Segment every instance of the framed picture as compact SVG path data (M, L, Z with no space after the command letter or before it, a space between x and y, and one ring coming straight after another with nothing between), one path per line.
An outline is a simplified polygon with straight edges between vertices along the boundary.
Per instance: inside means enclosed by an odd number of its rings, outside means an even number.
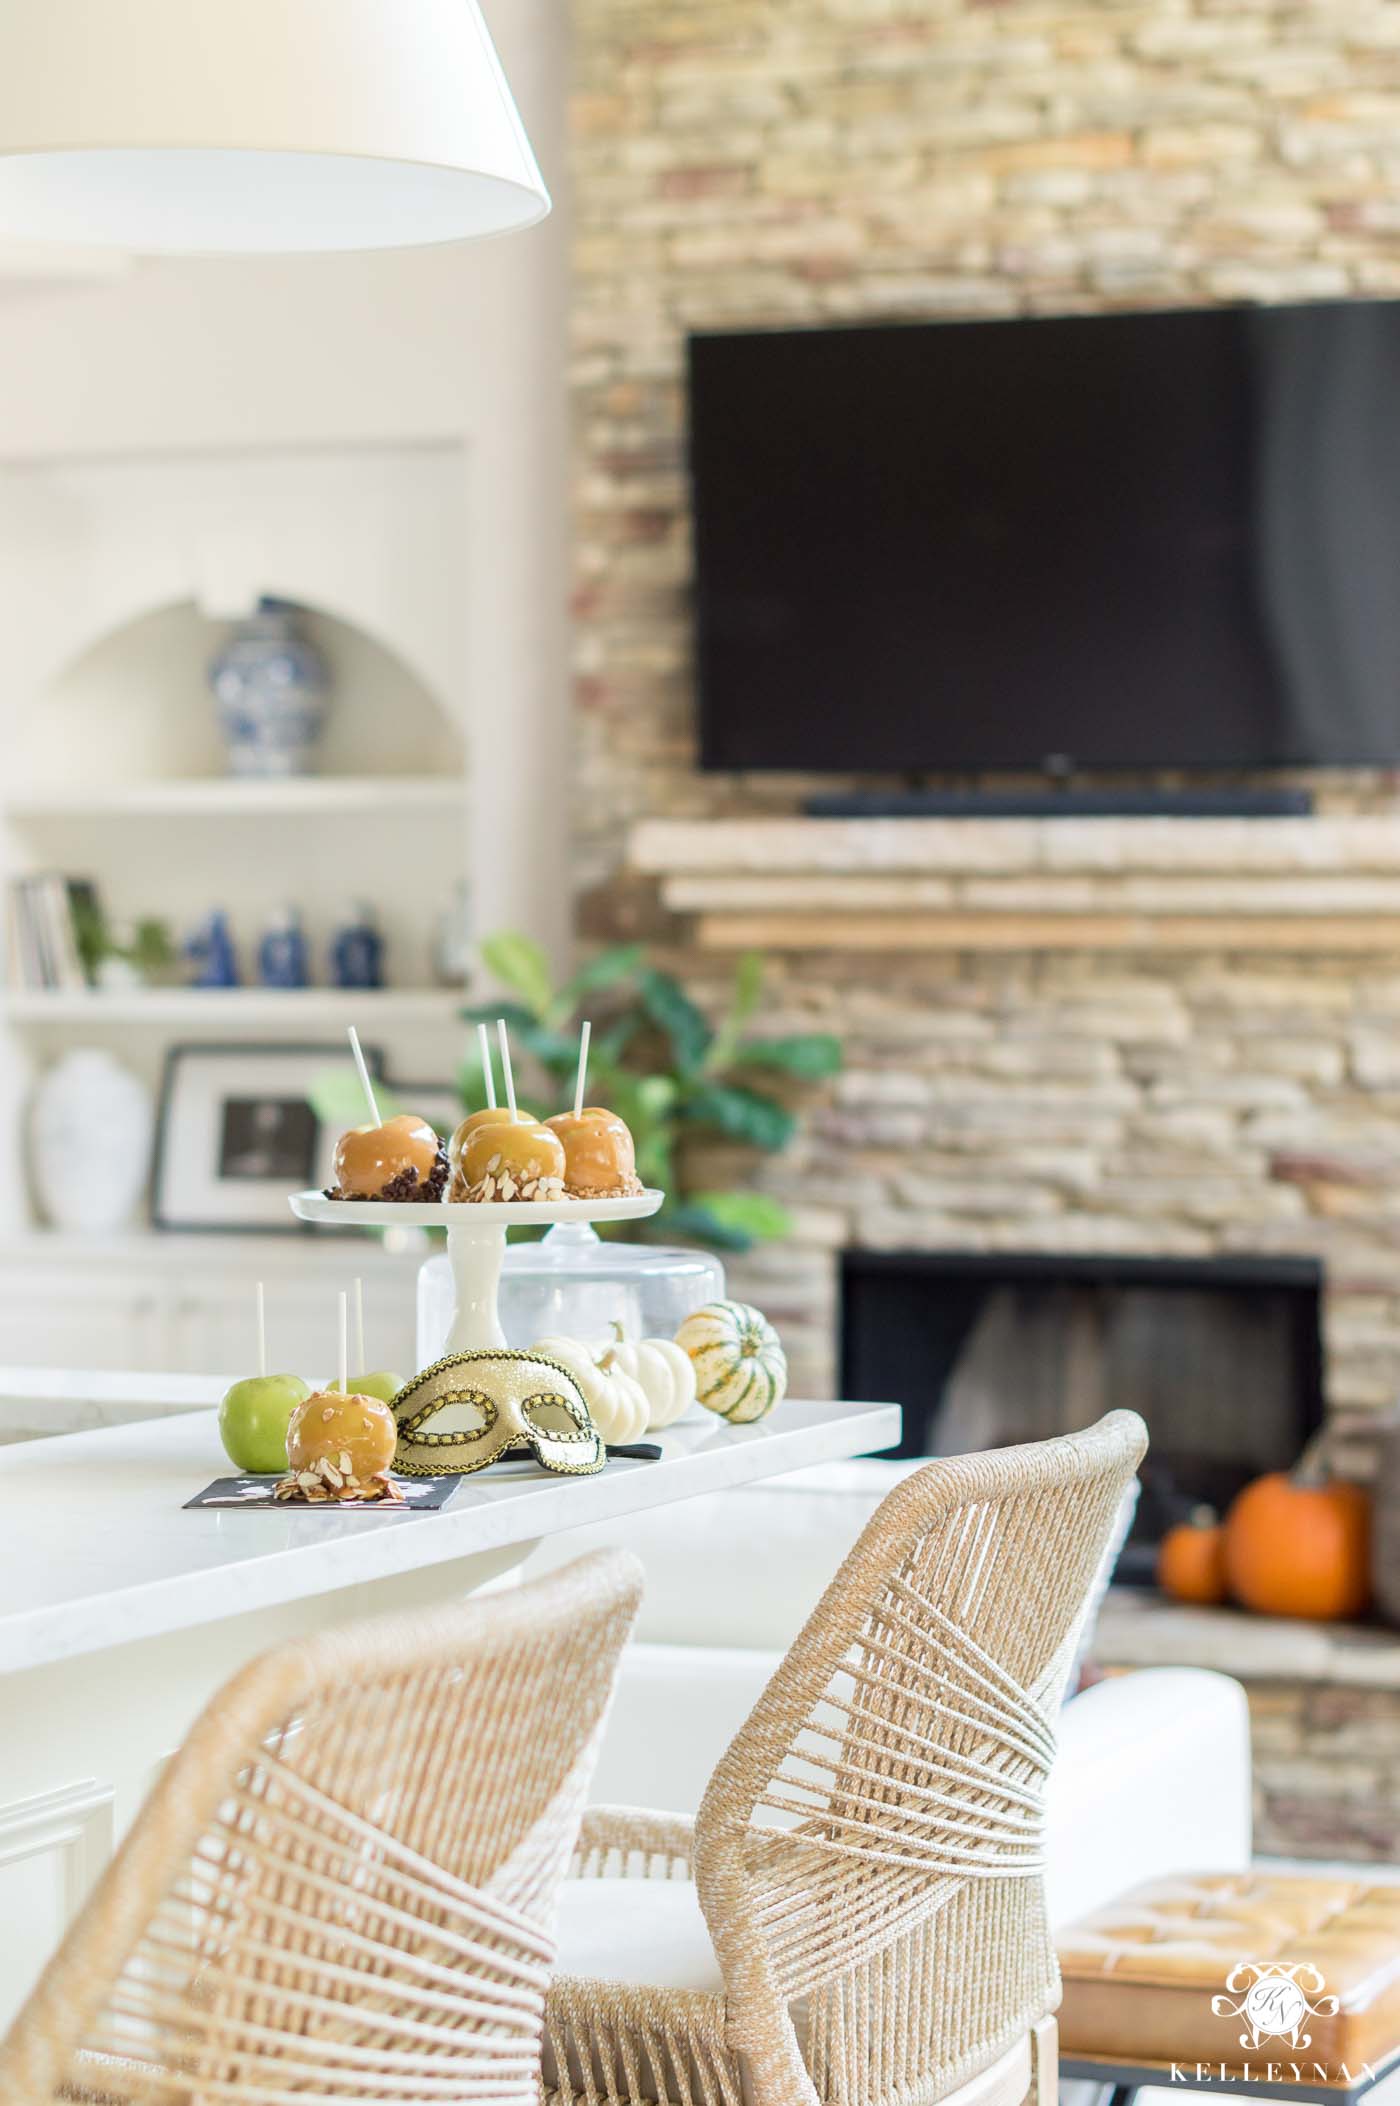
M153 1178L153 1221L165 1231L241 1231L296 1234L307 1232L289 1212L288 1194L330 1184L338 1129L321 1125L310 1098L315 1082L329 1068L342 1068L347 1057L343 1043L302 1045L175 1045L167 1051L160 1094ZM383 1054L378 1048L363 1049L372 1076L383 1079Z

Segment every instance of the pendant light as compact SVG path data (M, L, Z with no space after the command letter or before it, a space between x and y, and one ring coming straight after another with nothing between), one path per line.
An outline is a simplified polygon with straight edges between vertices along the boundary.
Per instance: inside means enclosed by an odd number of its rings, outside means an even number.
M0 0L0 237L118 247L148 254L287 253L414 246L486 236L526 226L546 216L551 203L476 0Z

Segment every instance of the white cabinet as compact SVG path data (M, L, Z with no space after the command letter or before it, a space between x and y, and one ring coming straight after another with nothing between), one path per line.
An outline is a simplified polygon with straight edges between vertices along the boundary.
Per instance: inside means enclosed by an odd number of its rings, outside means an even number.
M64 1263L18 1261L7 1252L0 1262L0 1364L27 1366L60 1366L90 1369L157 1369L165 1365L164 1282L157 1272L143 1274L105 1266L96 1247L88 1260Z
M338 1294L358 1276L364 1280L366 1355L371 1368L393 1368L409 1374L414 1347L416 1264L384 1259L373 1249L347 1248L341 1264L320 1265L308 1273L265 1262L263 1273L267 1285L269 1358L274 1370L300 1373L313 1382L333 1376L338 1352ZM170 1306L164 1367L180 1373L241 1372L252 1369L255 1268L234 1277L183 1277ZM353 1331L350 1346L351 1373L370 1371L356 1367Z
M336 1363L338 1294L364 1279L367 1358L371 1367L413 1372L416 1276L423 1253L387 1254L377 1241L336 1238L161 1237L152 1235L113 1243L38 1236L0 1244L0 1366L236 1375L254 1372L254 1289L259 1278L266 1286L269 1356L276 1369L300 1373L313 1380L332 1374Z
M0 1803L0 1983L11 2016L79 1912L110 1857L113 1845L113 1792L110 1786L92 1778L34 1796Z

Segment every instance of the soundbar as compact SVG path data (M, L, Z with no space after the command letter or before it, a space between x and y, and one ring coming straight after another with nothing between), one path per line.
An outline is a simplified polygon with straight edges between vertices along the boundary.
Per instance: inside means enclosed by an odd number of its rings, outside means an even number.
M809 817L840 819L904 818L985 819L1127 818L1248 819L1310 816L1314 810L1314 797L1308 790L1204 790L1115 790L849 792L819 793L804 800L803 811Z

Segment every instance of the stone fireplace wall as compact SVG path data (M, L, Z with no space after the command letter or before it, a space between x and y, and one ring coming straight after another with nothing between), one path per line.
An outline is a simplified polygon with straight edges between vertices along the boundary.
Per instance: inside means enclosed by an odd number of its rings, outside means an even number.
M655 881L625 868L627 829L640 818L792 813L804 783L700 776L694 768L682 357L687 329L1400 293L1400 0L586 0L576 0L574 392L576 399L580 926L589 937L640 931L666 944L707 999L721 998L724 959L695 950L688 923L660 912ZM1379 933L1375 950L1158 953L805 952L774 956L772 1025L838 1028L847 1039L848 1072L766 1183L798 1209L799 1237L735 1270L790 1328L803 1388L830 1385L834 1248L850 1243L1170 1252L1292 1250L1323 1255L1330 1266L1331 1403L1353 1431L1400 1390L1400 955ZM1362 774L1323 783L1329 810L1395 811L1395 784Z

